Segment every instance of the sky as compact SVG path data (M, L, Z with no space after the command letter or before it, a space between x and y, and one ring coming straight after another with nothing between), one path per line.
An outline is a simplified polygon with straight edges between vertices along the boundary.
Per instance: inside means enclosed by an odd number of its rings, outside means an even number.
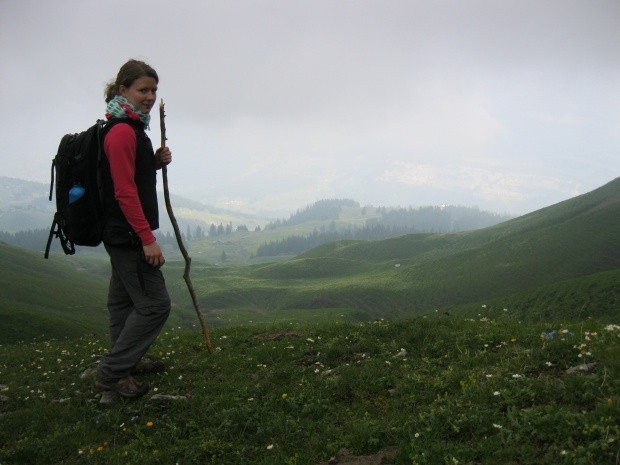
M2 176L49 183L51 161L63 134L85 130L106 112L102 90L128 58L143 59L156 69L160 77L158 97L165 101L167 137L174 159L168 170L170 191L209 205L271 217L282 217L322 199L349 198L363 205L392 206L462 205L519 216L595 189L620 176L620 0L301 0L145 0L90 2L79 0L0 0L0 128ZM158 108L153 111L150 136L156 146L160 144Z

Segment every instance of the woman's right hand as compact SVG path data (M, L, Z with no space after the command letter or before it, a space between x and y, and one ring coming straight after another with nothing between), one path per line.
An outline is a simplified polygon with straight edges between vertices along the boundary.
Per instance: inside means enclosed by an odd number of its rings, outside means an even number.
M165 261L162 250L156 241L152 243L143 246L144 256L148 264L156 268L159 268L164 265Z

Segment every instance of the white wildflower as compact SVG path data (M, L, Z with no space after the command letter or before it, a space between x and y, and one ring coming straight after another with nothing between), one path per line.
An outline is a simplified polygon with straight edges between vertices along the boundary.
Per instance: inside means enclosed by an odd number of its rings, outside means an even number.
M399 352L394 356L395 358L398 357L404 357L408 354L407 353L406 349L402 348L401 348Z

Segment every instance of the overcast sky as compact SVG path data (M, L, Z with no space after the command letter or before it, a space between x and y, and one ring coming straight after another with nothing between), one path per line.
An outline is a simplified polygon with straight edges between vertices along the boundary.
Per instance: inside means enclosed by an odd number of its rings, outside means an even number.
M129 57L148 61L160 73L159 95L166 103L167 134L174 159L169 171L170 191L212 205L255 213L287 214L323 198L350 198L374 206L459 204L513 215L526 213L597 188L620 175L620 1L616 0L372 0L168 1L0 0L0 93L1 175L49 183L50 163L62 134L83 130L104 114L103 88ZM160 141L158 113L154 109L150 135L156 146Z

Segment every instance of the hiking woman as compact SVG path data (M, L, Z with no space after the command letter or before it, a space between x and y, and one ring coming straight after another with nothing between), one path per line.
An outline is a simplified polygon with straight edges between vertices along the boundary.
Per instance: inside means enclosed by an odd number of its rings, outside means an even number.
M164 255L152 232L159 227L159 219L156 186L156 170L171 162L171 153L167 146L155 150L144 130L149 129L150 112L155 103L159 79L155 70L143 61L130 60L121 67L115 80L107 85L105 95L108 122L103 132L102 181L106 220L103 235L104 246L110 258L112 271L108 295L109 325L111 348L99 364L95 386L102 390L113 391L124 397L139 397L148 391L148 385L134 378L132 374L163 370L163 362L144 358L146 353L159 334L170 313L170 300L160 267L165 263Z

